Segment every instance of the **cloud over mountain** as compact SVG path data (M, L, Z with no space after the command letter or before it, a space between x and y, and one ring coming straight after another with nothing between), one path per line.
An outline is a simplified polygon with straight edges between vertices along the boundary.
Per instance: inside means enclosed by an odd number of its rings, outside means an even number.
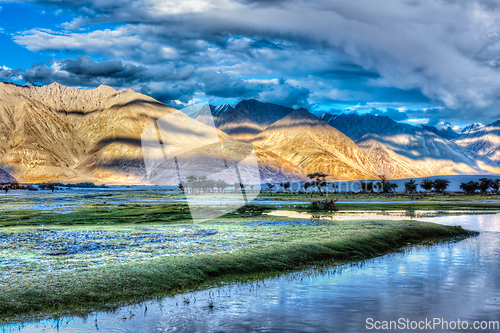
M297 107L341 103L353 105L372 102L423 105L427 108L441 107L442 113L428 115L432 123L441 120L475 120L487 122L496 116L490 111L498 106L500 93L500 43L497 21L500 17L499 6L490 1L405 1L387 0L375 3L357 0L331 2L326 0L255 1L207 0L185 1L133 0L49 1L33 1L43 7L49 6L70 14L73 19L53 29L34 28L13 33L14 41L34 52L55 54L58 61L19 70L22 76L46 83L58 79L73 85L105 83L119 87L126 85L161 98L165 101L179 99L186 101L203 98L253 98ZM85 54L93 58L81 57L75 59L74 54ZM84 70L79 64L87 63Z

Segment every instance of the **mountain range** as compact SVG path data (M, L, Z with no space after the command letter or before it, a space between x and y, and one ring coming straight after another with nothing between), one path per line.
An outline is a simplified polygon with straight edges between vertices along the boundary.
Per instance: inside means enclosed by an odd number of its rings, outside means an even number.
M32 86L19 86L2 83L0 87L0 165L20 182L38 182L54 180L102 180L132 182L140 181L144 169L141 150L140 135L142 129L152 121L175 110L158 102L152 98L135 92L130 89L123 91L117 91L111 87L101 86L93 90L64 87L56 83L42 87Z
M485 126L476 123L457 134L455 128L445 126L440 130L400 123L384 116L345 114L340 115L324 114L318 117L304 109L295 109L254 100L244 100L233 107L227 104L205 107L188 117L182 116L184 126L195 132L205 133L210 125L217 127L221 138L231 143L231 147L243 147L237 142L254 144L262 181L305 180L308 173L323 172L334 178L349 179L401 178L451 174L499 173L500 122ZM62 181L89 181L113 183L148 183L148 176L145 168L140 134L152 123L176 110L149 97L130 90L119 91L104 85L92 90L65 87L55 83L46 86L20 85L0 83L0 167L21 182ZM450 139L439 134L451 130L458 135ZM188 142L187 134L181 131L176 134L179 140Z
M487 172L494 172L498 166L497 163L473 154L468 150L424 127L420 128L407 124L397 122L385 116L346 114L337 115L325 114L321 118L334 127L348 135L360 148L375 166L377 174L392 178L400 178L421 177L434 175L463 174Z
M27 85L23 86L0 82L0 167L21 182L68 181L88 181L114 183L148 183L141 142L141 133L149 124L177 110L159 102L148 96L137 93L130 89L119 91L107 86L103 86L90 90L66 87L56 83L44 86ZM256 151L262 178L275 181L303 179L302 170L270 151L265 151L257 147ZM193 130L207 125L187 117L187 126Z
M489 159L493 161L500 161L500 120L488 125L476 126L465 132L453 140L457 144L465 148L472 153Z
M369 160L356 144L347 136L304 109L299 109L291 112L283 118L270 125L251 140L253 144L275 153L303 169L305 174L322 172L335 178L362 179L374 177L373 168Z
M248 128L247 122L241 123L235 115L242 108L246 119L252 119L252 133L246 132L244 139L264 148L275 152L282 157L305 169L306 174L310 169L331 168L326 173L335 177L358 179L363 177L375 178L381 175L391 178L421 177L434 175L495 173L500 170L499 164L485 156L479 155L454 141L463 131L472 132L481 127L481 124L475 124L463 130L456 126L446 123L439 124L438 128L429 126L415 126L397 122L385 116L347 114L335 115L326 113L318 118L305 110L299 113L290 109L283 112L283 107L277 105L250 100L241 102L233 108L224 107L224 111L216 111L212 106L212 112L220 129L230 127L233 133L242 133ZM307 133L315 133L314 138L329 138L325 133L342 133L360 149L337 150L327 153L331 146L320 140L312 140L310 135L304 136L303 128L307 124ZM268 115L288 113L285 117L270 125ZM338 159L327 158L323 155L322 163L314 159L319 151L330 156L337 156ZM346 141L341 141L340 136L326 141L337 142L336 147L346 146ZM335 172L333 165L345 170L347 166L351 173ZM259 122L260 113L266 114L265 121ZM288 119L293 114L294 122ZM313 120L318 123L311 127ZM448 135L451 130L455 135Z
M246 141L251 141L257 135L274 123L290 114L294 109L270 103L261 103L253 99L251 100L244 100L237 104L234 108L227 104L216 106L211 105L210 107L215 124L215 126L235 139ZM194 114L193 118L197 120L202 120L206 115L206 109L204 113Z

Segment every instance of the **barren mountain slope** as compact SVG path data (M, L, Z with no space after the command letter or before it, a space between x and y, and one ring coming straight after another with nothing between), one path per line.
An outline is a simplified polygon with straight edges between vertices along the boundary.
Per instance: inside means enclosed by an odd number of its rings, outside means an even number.
M356 179L373 178L375 175L371 164L361 150L357 147L353 141L337 130L304 109L294 111L270 126L252 140L254 144L271 151L302 168L309 173L321 171L335 178L350 179Z
M6 166L19 181L32 180L44 180L46 175L57 178L74 177L76 173L75 169L83 155L85 146L84 142L78 138L77 132L73 126L66 121L66 117L48 107L44 101L32 96L35 88L22 87L6 84L0 84L0 165Z
M41 87L21 86L0 82L0 165L6 167L20 182L36 182L57 180L141 183L147 182L141 142L141 132L154 121L167 115L176 110L149 97L130 90L118 91L104 85L92 90L65 87L56 83ZM279 180L288 178L300 179L302 170L272 153L257 148L256 152L263 179L273 176ZM192 131L207 126L186 116L187 127ZM220 131L220 136L230 140L229 136ZM178 140L182 139L183 133L178 133Z
M249 141L273 123L284 117L293 111L293 109L270 103L263 103L252 99L242 101L233 108L227 105L217 108L212 108L212 113L214 117L216 127L217 127L234 138L240 140Z
M155 184L164 185L174 185L193 176L197 178L204 177L215 180L223 180L230 184L241 181L236 177L239 172L244 183L253 184L270 181L274 182L284 180L303 180L302 170L272 153L248 143L235 140L225 133L211 126L197 121L180 111L177 111L157 121L156 126L151 125L146 128L141 137L145 145L143 150L144 158L148 170L149 180Z
M65 87L56 83L41 87L29 87L0 83L0 164L8 167L20 182L72 179L92 179L114 181L138 181L141 177L139 170L142 164L142 154L140 148L140 135L143 128L155 119L170 113L173 109L160 103L149 97L127 90L122 93L104 85L92 91Z

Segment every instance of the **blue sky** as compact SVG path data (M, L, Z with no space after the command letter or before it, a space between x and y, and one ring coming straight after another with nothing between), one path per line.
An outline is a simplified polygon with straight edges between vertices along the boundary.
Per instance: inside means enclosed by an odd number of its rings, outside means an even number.
M0 1L0 80L46 84L56 81L62 84L90 89L105 84L121 89L129 88L152 96L165 103L179 106L202 101L235 103L243 99L252 98L297 108L304 107L314 112L356 112L388 115L398 121L433 124L442 121L448 121L462 126L473 121L489 123L499 119L500 73L500 32L495 23L500 17L500 11L495 2L485 0L463 2L383 0L376 4L360 0L341 1L315 0L240 0L134 0L35 0L31 1Z

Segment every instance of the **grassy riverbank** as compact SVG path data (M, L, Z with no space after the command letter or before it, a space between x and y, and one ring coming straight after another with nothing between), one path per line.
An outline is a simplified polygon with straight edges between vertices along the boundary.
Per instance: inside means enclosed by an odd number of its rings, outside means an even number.
M259 213L250 213L244 218L227 218L194 225L183 222L130 224L61 226L47 224L50 219L45 219L44 226L13 226L2 229L0 257L12 265L2 265L0 284L0 316L5 321L22 315L33 316L37 313L63 313L70 311L84 313L99 309L112 308L122 304L179 292L204 285L218 279L235 279L244 274L264 272L281 272L311 265L321 262L340 263L368 258L399 249L409 243L414 244L445 238L466 236L467 232L460 227L451 227L415 221L334 221L275 219L267 217L264 221Z
M94 206L75 207L79 211L73 211L62 214L58 210L48 211L21 208L14 210L0 211L0 231L6 228L18 226L77 225L103 225L159 223L163 224L180 223L184 221L190 221L191 217L188 206L184 204L150 205L146 204L136 205L115 205L102 203ZM347 211L383 210L388 211L398 210L411 212L416 210L429 211L475 211L479 210L486 211L500 211L500 202L465 201L422 202L418 201L388 202L373 201L369 202L349 202L337 201L336 206L340 209L340 213ZM225 215L225 217L240 218L257 217L262 216L262 213L277 209L294 210L301 212L311 212L310 202L305 202L301 204L293 204L294 201L283 197L279 203L271 204L247 205L234 212ZM314 201L332 200L328 197L314 198ZM320 209L316 212L325 213ZM199 200L204 200L202 195Z

